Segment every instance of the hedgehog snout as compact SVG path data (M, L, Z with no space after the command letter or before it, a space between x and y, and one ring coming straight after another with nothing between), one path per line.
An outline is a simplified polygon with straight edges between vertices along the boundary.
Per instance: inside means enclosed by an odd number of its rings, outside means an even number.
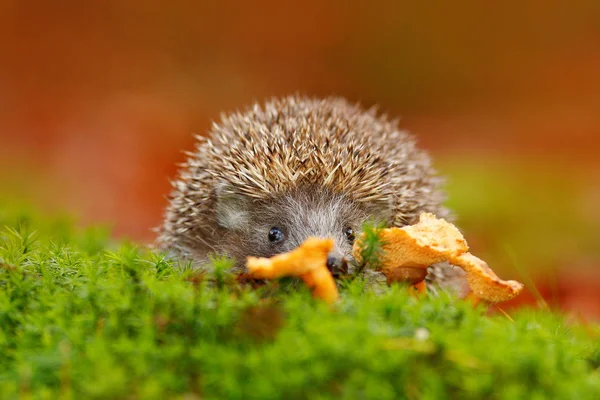
M326 263L327 267L331 273L335 277L337 277L348 274L348 264L346 258L336 255L329 253Z

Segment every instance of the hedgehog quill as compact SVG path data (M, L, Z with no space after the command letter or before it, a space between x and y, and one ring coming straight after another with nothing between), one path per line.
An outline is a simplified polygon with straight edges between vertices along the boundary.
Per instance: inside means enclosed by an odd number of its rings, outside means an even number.
M399 129L397 122L377 113L374 109L366 110L341 98L318 99L293 96L269 101L262 106L256 104L244 111L223 115L220 122L214 123L207 137L199 137L195 150L191 152L175 181L158 239L160 247L193 260L199 264L205 263L211 253L227 255L236 261L236 271L243 272L246 256L268 257L294 249L309 237L333 238L334 245L327 259L327 266L334 276L353 272L351 263L353 243L365 221L374 220L398 227L416 223L421 213L428 212L447 219L448 211L442 204L444 197L440 187L442 181L437 175L426 152L418 148L412 135ZM437 286L457 287L464 280L462 271L446 263L430 268L426 281Z

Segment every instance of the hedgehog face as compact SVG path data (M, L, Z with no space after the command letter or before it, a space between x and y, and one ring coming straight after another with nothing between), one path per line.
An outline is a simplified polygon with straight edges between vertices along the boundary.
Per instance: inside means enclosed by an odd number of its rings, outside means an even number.
M335 245L328 259L328 267L336 276L348 272L348 262L351 258L352 244L366 219L372 216L366 209L342 195L332 194L322 189L305 188L266 200L252 200L241 195L225 195L217 198L217 220L220 226L228 232L224 252L243 263L246 256L255 256L268 257L293 250L309 237L334 238Z

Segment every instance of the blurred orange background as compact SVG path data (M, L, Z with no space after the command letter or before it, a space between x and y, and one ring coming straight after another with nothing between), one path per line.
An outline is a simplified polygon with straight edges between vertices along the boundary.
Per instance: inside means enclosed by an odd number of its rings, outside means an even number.
M47 211L64 210L79 217L82 224L109 223L116 234L149 243L153 238L152 227L158 225L176 167L184 158L181 150L192 150L192 133L204 134L221 112L241 108L256 100L298 92L314 96L341 95L401 118L402 127L411 130L434 156L438 170L448 177L449 200L475 253L487 259L499 273L519 278L525 272L553 305L600 319L600 1L588 0L575 1L431 2L326 2L309 0L297 5L274 1L176 2L143 1L63 2L0 0L0 195L32 203ZM534 301L528 294L520 301Z

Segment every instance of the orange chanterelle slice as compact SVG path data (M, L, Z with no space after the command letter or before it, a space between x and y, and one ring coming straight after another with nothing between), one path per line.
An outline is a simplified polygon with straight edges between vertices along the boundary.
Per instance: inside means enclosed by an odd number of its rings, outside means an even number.
M465 239L457 228L443 219L439 219L429 213L422 213L418 224L401 228L393 228L383 229L380 234L383 251L379 261L382 272L387 276L389 281L407 281L413 284L421 284L425 278L429 266L439 262L446 261L463 269L466 273L466 278L471 292L469 296L492 303L502 302L512 299L523 290L523 284L513 280L505 281L500 279L488 266L484 261L468 253L468 246ZM353 250L354 256L359 262L362 248L360 238L355 244Z
M332 239L327 239L309 238L298 247L292 251L267 258L247 257L247 263L248 275L253 278L262 279L273 279L285 276L296 276L301 278L307 286L311 288L314 296L322 299L329 303L334 302L338 297L338 291L333 278L326 265L327 257L334 244Z

